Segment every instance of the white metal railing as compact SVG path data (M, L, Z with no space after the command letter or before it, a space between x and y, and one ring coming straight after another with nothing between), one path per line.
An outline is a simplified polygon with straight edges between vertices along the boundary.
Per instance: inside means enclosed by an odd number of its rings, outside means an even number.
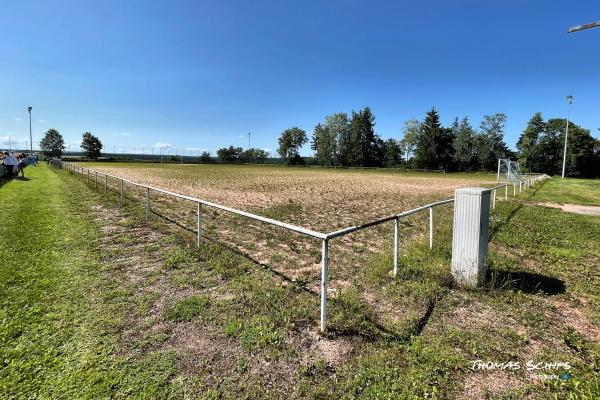
M62 166L69 170L71 174L77 173L86 176L88 183L92 178L92 172L94 176L94 187L98 190L98 176L104 176L104 192L107 193L109 189L109 178L113 178L119 182L120 205L124 205L125 195L125 183L144 189L145 193L145 217L149 220L151 207L151 191L196 203L197 207L197 230L196 245L200 246L202 238L203 206L211 207L298 233L321 240L322 249L321 260L321 282L320 295L321 305L320 328L321 332L325 331L327 312L327 295L329 260L329 241L352 233L361 230L391 221L395 221L394 239L393 275L397 277L398 267L398 255L400 240L400 219L422 211L429 210L429 248L433 249L434 229L434 208L454 202L454 198L438 201L396 214L363 224L349 227L328 233L324 233L305 228L218 204L201 199L142 184L117 176L94 170L63 161ZM539 181L547 178L547 175L536 175L519 180L519 193ZM510 184L506 183L487 189L493 192L492 199L492 207L495 208L496 200L496 193L499 188L505 187L504 197L508 200L508 188ZM513 195L516 196L516 182L513 182Z

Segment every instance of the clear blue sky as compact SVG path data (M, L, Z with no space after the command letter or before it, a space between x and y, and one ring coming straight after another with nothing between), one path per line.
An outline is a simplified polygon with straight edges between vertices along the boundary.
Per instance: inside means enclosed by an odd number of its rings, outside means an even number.
M75 148L85 130L98 135L111 153L114 145L147 147L166 142L175 147L213 150L231 144L246 147L246 132L252 132L252 146L276 150L278 134L287 127L298 126L309 132L325 115L370 106L376 115L376 131L384 138L400 138L403 121L413 116L421 119L432 106L437 106L446 125L456 116L469 116L475 126L484 114L503 112L508 115L507 143L512 147L533 112L541 111L546 118L566 116L566 94L574 95L572 118L597 136L600 125L600 27L567 35L567 27L600 19L599 1L372 1L161 1L2 1L0 16L0 147L6 147L6 135L21 143L28 138L27 106L33 106L34 143L49 128L57 128Z

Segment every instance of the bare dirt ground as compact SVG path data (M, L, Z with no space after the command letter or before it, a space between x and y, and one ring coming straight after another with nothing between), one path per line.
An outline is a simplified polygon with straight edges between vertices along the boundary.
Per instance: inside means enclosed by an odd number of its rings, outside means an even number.
M331 231L390 215L434 201L451 197L457 187L494 183L495 176L480 174L447 174L374 170L355 170L281 167L272 166L123 164L94 164L93 169L128 178L133 181L196 197L224 205L257 212L266 211L268 216L277 217L286 222L301 224L305 227L325 232ZM271 215L278 212L278 205L282 215Z
M589 206L574 204L563 204L555 203L546 202L542 203L537 204L547 207L556 208L563 210L562 211L579 214L586 215L596 216L600 216L600 206Z

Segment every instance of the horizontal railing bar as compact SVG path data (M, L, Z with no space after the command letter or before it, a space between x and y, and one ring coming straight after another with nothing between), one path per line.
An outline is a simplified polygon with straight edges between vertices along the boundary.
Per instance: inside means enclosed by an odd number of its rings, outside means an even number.
M390 216L374 221L363 224L342 229L337 231L331 232L327 234L327 238L331 239L342 236L376 225L380 224L399 218L405 217L412 214L426 209L431 208L452 202L455 200L453 199L448 199L428 204L414 209L408 210L396 215Z

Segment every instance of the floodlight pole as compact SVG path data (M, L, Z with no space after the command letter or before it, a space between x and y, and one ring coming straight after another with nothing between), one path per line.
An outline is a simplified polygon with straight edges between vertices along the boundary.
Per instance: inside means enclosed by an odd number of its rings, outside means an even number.
M32 131L31 114L32 108L30 105L27 109L29 113L29 118L30 142L30 152L32 152Z
M570 105L571 107L573 97L571 95L567 96L568 106L568 110L566 124L565 140L564 145L563 161L562 172L562 178L564 179L565 175L566 163L567 148L568 134L569 125L570 109Z
M250 140L251 134L252 133L248 132L248 151L251 147Z
M596 27L600 27L600 21L595 21L597 22L594 22L577 26L569 28L568 31L568 33L572 33L578 31L592 28Z

